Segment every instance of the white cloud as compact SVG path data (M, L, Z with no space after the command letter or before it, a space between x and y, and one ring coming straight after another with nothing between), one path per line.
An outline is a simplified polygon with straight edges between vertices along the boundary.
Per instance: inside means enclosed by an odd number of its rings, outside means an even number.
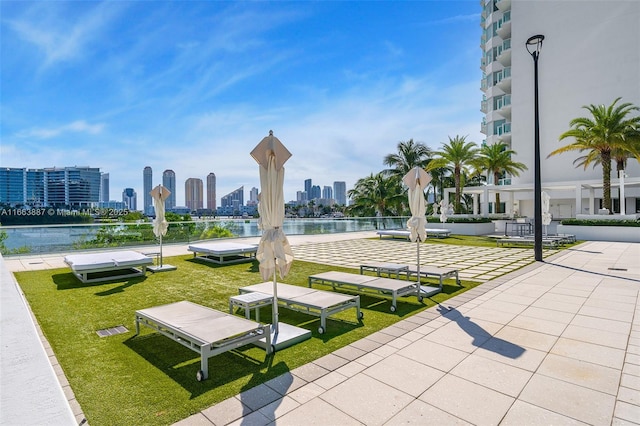
M81 133L93 135L96 135L102 132L105 127L103 123L94 124L90 124L83 120L78 120L65 125L49 128L34 128L22 131L17 133L15 137L22 138L48 139L60 136L66 133Z
M44 54L43 68L47 68L58 63L74 60L84 55L91 44L99 37L103 30L118 14L122 6L116 6L109 1L92 8L85 13L78 16L72 21L67 13L62 20L59 15L61 8L54 8L47 4L40 4L36 3L25 11L20 17L10 20L9 25L23 40L33 45Z

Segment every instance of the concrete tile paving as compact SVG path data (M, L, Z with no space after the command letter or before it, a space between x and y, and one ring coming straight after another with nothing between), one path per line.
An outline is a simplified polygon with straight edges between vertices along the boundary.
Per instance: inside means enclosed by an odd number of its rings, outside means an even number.
M404 333L402 327L388 328L389 338L365 339L333 353L349 361L339 369L353 368L354 375L283 416L284 423L278 417L274 424L287 424L292 417L306 424L331 413L348 423L393 425L410 423L523 425L528 424L640 424L640 332L640 275L621 276L607 268L623 257L627 263L636 262L640 252L640 244L593 242L546 259L546 263L531 265L522 270L497 278L446 302L448 306L432 308L417 315ZM623 246L610 258L606 258L610 245ZM598 262L591 262L583 257L606 257ZM354 255L353 268L364 258ZM375 356L389 346L388 356ZM608 300L615 304L606 306Z
M640 243L587 242L576 248L550 254L544 263L536 263L486 282L468 292L447 301L446 306L432 308L289 373L262 385L265 392L247 391L176 423L182 425L216 424L342 425L426 423L441 424L640 424L640 269L636 265L640 256ZM295 258L331 264L338 256L346 266L356 268L365 260L408 262L415 257L415 244L384 240L365 239L334 241L327 239L313 243L308 238L294 246ZM422 262L441 266L484 269L503 274L513 265L531 263L532 251L528 249L492 249L454 248L426 245ZM473 279L483 279L472 270L466 274Z

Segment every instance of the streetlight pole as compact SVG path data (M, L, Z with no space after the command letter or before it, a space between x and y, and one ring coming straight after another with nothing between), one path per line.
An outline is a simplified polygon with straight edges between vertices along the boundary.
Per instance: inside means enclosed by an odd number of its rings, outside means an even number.
M539 120L538 89L538 59L544 38L544 35L535 35L528 38L526 42L526 46L527 50L531 55L534 61L534 240L534 255L536 261L543 261L542 252L542 223L541 174Z

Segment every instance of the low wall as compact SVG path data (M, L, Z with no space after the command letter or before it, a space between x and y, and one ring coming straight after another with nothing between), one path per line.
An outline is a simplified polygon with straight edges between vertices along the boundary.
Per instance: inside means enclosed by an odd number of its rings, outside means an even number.
M593 226L571 225L564 225L560 224L557 228L557 234L570 234L575 235L577 240L601 241L624 242L640 242L640 227L618 226Z

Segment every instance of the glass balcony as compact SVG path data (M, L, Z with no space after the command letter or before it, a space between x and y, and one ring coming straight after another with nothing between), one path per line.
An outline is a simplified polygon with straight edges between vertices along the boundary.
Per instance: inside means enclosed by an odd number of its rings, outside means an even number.
M496 32L501 38L505 39L511 37L511 24L510 11L506 11L503 15L497 22Z
M499 120L501 121L496 121L494 124L494 134L498 136L502 136L511 133L511 123L509 122L504 122L504 120Z

